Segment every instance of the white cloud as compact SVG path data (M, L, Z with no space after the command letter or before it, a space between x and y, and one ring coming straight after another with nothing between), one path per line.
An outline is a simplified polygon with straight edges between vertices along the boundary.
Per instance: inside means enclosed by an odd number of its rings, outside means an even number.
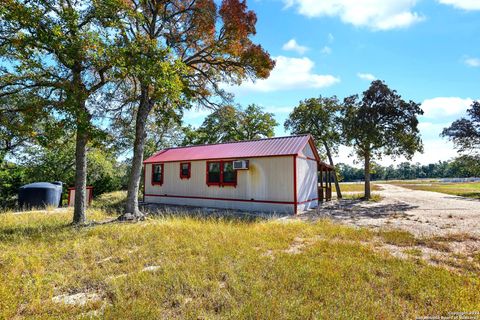
M324 46L321 50L321 53L327 55L331 54L332 53L332 49L328 46Z
M251 91L262 92L268 92L297 89L301 89L322 88L331 86L340 82L340 79L332 75L315 74L313 71L315 65L313 61L306 57L302 58L292 58L283 56L279 56L275 58L276 62L276 66L272 71L268 79L260 80L253 82L249 81L244 83L239 87L231 87L226 89L236 92Z
M464 58L464 62L467 66L474 67L480 67L480 59L478 58L466 58L465 60Z
M428 99L423 102L421 106L424 112L424 117L429 118L441 118L453 116L458 116L463 115L470 106L472 104L473 100L469 98L465 99L457 97L436 97L438 98Z
M453 6L456 8L466 10L480 10L480 1L476 0L439 0L440 3Z
M283 45L282 49L286 51L294 51L302 55L307 51L309 50L309 48L305 46L299 45L295 39L292 39Z
M308 17L319 17L323 16L338 17L344 22L360 27L368 27L377 30L385 30L408 27L413 24L425 20L423 16L413 10L418 0L397 0L393 1L381 0L329 0L325 1L313 0L283 0L287 8L291 7L295 7L299 13Z
M328 37L328 42L330 43L334 43L332 42L336 39L335 38L332 33L329 33L327 37Z
M435 139L424 139L423 143L424 145L424 153L416 153L413 158L411 162L418 162L424 164L436 163L439 161L446 161L450 160L454 158L458 155L452 143L445 139L438 137ZM441 131L437 133L440 134ZM395 163L399 163L398 161Z
M368 81L373 81L377 79L378 78L374 75L370 73L357 73L357 75L360 79Z

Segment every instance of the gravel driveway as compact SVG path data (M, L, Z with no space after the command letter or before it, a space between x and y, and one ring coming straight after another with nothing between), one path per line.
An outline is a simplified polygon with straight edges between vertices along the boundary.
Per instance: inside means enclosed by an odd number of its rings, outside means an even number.
M430 236L463 233L480 236L480 201L456 196L433 192L413 190L388 184L378 184L383 190L375 192L382 196L383 200L377 203L367 203L360 201L346 200L329 202L320 206L317 210L295 217L302 220L314 220L327 216L347 224L352 224L357 226L388 227L407 230L417 236Z

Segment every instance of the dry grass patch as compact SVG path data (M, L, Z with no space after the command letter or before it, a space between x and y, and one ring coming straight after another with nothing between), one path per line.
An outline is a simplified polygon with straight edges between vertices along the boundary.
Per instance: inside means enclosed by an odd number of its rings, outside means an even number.
M418 244L418 240L416 239L414 235L406 231L400 230L379 230L378 234L382 240L386 243L394 245L403 247L414 246Z
M377 252L370 246L361 244L372 240L376 235L372 231L341 226L325 220L314 223L268 221L246 222L237 220L177 218L156 218L135 224L110 224L77 229L69 226L72 212L62 213L32 213L20 215L4 214L0 218L0 318L15 318L70 319L74 318L143 319L175 318L184 319L243 319L247 318L276 319L336 318L347 319L403 319L432 314L443 314L452 310L467 311L477 309L480 298L478 277L454 274L445 269L394 258ZM107 218L103 212L95 210L89 213L90 218L101 220ZM62 299L81 299L83 304L58 303ZM294 255L286 251L298 242L302 245Z
M480 250L480 240L474 236L466 234L453 234L441 236L417 238L409 232L401 230L381 230L377 232L380 241L376 243L377 247L383 248L397 256L405 257L405 255L415 257L419 257L427 262L442 266L460 273L471 273L475 274L480 272L480 260L478 257Z

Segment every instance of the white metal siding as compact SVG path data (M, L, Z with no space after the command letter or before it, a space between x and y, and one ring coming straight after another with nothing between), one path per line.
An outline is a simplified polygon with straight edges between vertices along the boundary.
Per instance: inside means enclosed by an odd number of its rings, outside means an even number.
M207 206L225 208L234 208L244 210L277 211L293 211L293 204L276 204L252 202L227 201L223 200L177 198L171 196L218 198L247 200L289 202L293 202L294 193L293 186L293 156L283 156L279 157L249 158L249 170L238 170L237 187L227 186L223 187L206 185L206 161L191 161L191 179L180 179L180 162L164 163L164 177L162 186L151 184L151 172L152 164L146 164L146 194L157 195L166 195L171 197L164 197L146 196L146 201L151 202L200 206Z
M309 159L297 158L297 199L299 203L318 198L318 192L317 185L318 187L317 168L317 162ZM297 210L299 211L303 211L310 208L318 206L318 200L314 200L304 204L299 204Z
M181 205L199 207L221 208L228 209L232 209L248 211L253 211L275 213L284 213L293 214L293 204L262 203L256 202L249 202L231 201L223 200L201 199L178 198L172 197L159 197L147 196L145 201L152 203L157 203L177 205Z
M302 153L303 156L315 159L315 155L310 145L310 143L307 143L305 147L303 148Z

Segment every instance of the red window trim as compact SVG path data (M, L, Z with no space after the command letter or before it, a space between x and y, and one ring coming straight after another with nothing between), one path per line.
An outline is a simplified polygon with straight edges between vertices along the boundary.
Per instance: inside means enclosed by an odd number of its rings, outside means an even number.
M165 175L164 168L164 164L162 163L152 163L151 174L151 185L163 185L164 179L164 173ZM161 178L160 182L155 182L154 179L154 169L156 165L160 165L161 166L161 170L162 174L161 173Z
M191 176L191 162L180 162L180 179L189 179ZM188 166L188 175L186 176L182 175L182 166L183 164L187 164Z
M207 186L221 186L219 187L227 186L231 186L236 187L237 185L238 179L237 170L234 170L235 174L235 182L223 182L223 175L224 163L227 162L232 162L235 160L216 160L214 161L206 161L206 182ZM210 162L211 163L220 163L220 182L209 182L208 178L209 178L208 172Z

